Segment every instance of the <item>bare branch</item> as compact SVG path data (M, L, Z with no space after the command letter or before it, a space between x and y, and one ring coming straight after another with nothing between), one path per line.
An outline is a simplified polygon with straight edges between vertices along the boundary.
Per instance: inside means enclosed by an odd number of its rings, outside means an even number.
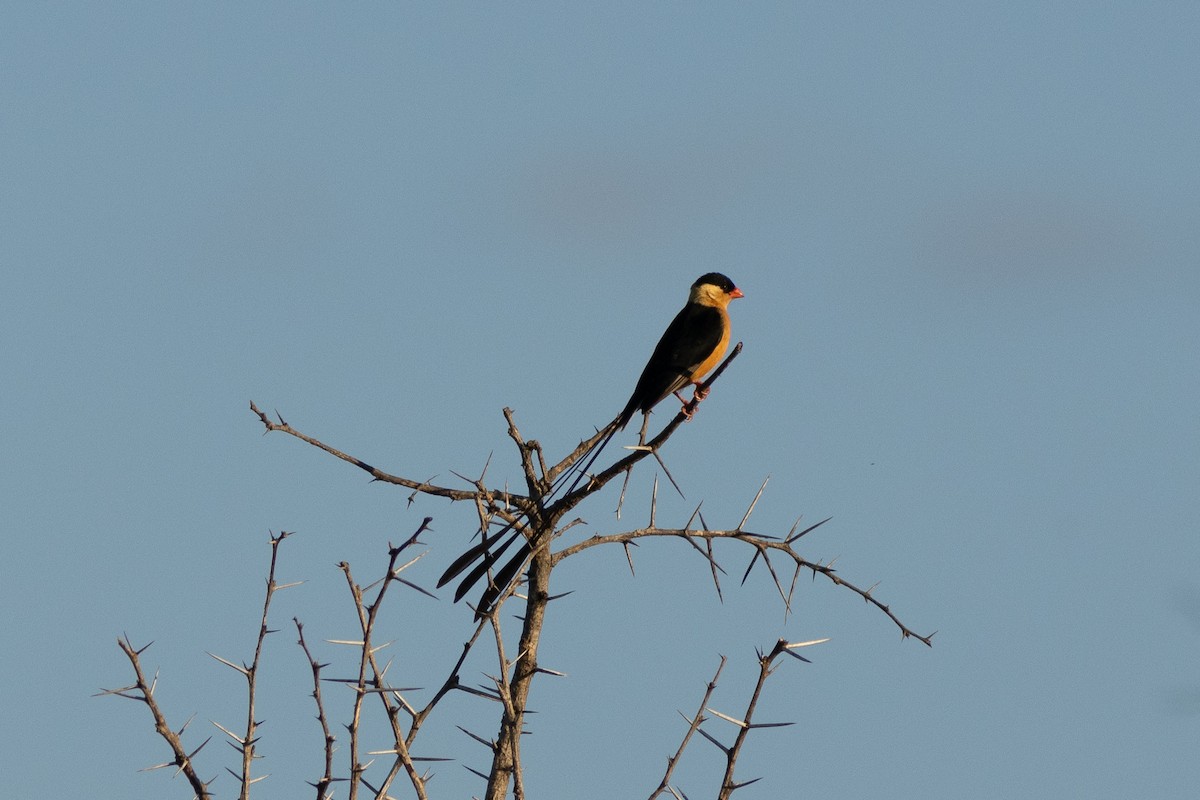
M248 800L250 786L258 780L250 778L251 767L255 758L257 738L256 733L258 723L255 716L257 687L257 676L266 637L271 631L268 626L268 616L272 598L279 587L276 581L276 571L278 560L279 546L291 533L282 530L278 536L270 536L271 556L266 589L254 656L251 664L242 671L247 681L247 712L245 733L239 742L242 762L240 775L235 774L241 784L240 800Z
M735 782L733 777L738 758L751 730L768 727L780 727L789 723L753 723L752 720L766 680L773 673L777 657L796 648L814 645L826 641L825 639L791 644L781 638L768 654L758 653L759 667L759 674L743 717L739 720L707 709L712 713L736 725L738 730L733 744L727 747L723 746L710 736L706 737L726 753L726 768L717 800L728 800L736 790L755 782L758 778L742 782Z
M533 454L536 450L540 454L540 448L536 442L525 443L516 425L513 410L507 407L502 410L509 426L507 432L516 445L521 455L522 466L530 497L543 497L546 493L546 487L539 475L533 460ZM544 475L545 467L542 463L542 470Z
M884 613L901 632L904 638L911 637L931 647L933 634L921 635L908 628L891 610L889 606L876 599L870 589L863 589L840 577L830 564L823 564L807 560L791 546L798 536L790 536L784 540L739 529L728 530L684 529L648 527L609 535L595 535L558 551L554 555L555 562L596 546L610 544L627 544L641 538L654 537L682 537L695 547L695 539L709 540L727 539L747 543L755 549L754 559L762 558L767 565L786 605L790 607L789 592L785 592L767 558L768 551L776 551L792 560L797 570L810 570L814 576L821 575L836 585L850 590ZM708 553L701 550L710 564L715 564ZM806 533L827 520L807 528Z
M207 738L194 752L188 753L184 748L179 734L171 729L155 698L153 687L146 681L140 662L140 656L150 645L135 650L127 635L117 640L118 644L129 660L134 670L136 680L132 686L116 690L102 690L101 694L110 694L143 702L149 709L155 721L155 730L168 744L174 757L172 761L152 768L153 769L174 765L185 777L199 800L209 800L211 795L208 789L209 782L203 781L196 772L192 758L208 742Z
M353 579L349 564L343 562L341 566L353 598L362 635L358 675L352 686L356 689L351 722L348 726L350 737L351 778L350 798L357 797L357 787L360 783L382 797L402 768L405 772L418 798L427 800L426 778L417 768L409 747L417 729L413 725L406 736L398 718L402 708L411 711L411 707L400 698L393 697L401 690L386 684L386 667L380 668L376 655L384 646L373 645L372 637L384 597L392 581L402 582L396 574L403 568L398 565L399 557L409 547L419 543L419 535L428 528L431 518L426 517L413 535L399 546L389 547L389 561L375 596L369 604L364 600L364 590ZM372 694L379 698L392 731L394 747L386 752L397 755L380 787L374 787L364 779L364 773L373 761L365 763L359 761L362 707L365 698Z
M317 710L317 717L321 727L323 738L324 770L321 778L313 785L317 791L317 800L325 800L334 779L332 772L335 738L331 732L325 710L321 690L321 671L325 665L317 662L311 653L304 638L302 622L294 618L293 620L297 630L300 645L313 672L313 696Z
M679 797L670 786L670 779L684 751L688 745L693 735L698 731L705 720L703 713L709 702L711 696L716 687L721 673L726 663L726 657L721 655L719 665L713 677L708 683L699 708L690 720L686 717L683 718L690 724L675 754L668 758L667 768L656 790L649 796L648 800L654 800L664 792L670 790L674 796Z
M406 487L425 494L445 498L454 501L471 500L477 497L477 491L458 490L432 484L426 481L416 481L384 472L361 460L295 429L279 417L279 422L274 422L251 401L250 406L252 412L256 414L268 432L278 431L295 437L369 473L374 480ZM490 496L486 498L489 502L494 499Z

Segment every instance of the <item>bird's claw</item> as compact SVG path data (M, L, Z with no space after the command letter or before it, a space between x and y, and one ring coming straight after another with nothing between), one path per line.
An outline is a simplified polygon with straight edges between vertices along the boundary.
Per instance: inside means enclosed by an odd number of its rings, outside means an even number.
M691 401L686 400L680 392L677 390L673 393L682 405L680 413L685 417L685 421L691 421L694 414L694 409L698 401L694 395Z
M682 404L681 412L685 418L685 421L691 421L700 402L708 396L710 389L699 384L695 382L693 396L690 401L686 400L678 390L673 393Z

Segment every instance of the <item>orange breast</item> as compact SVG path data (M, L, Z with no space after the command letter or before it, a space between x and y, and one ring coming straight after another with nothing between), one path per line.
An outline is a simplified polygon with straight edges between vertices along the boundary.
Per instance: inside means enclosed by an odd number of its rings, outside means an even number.
M728 315L725 309L718 308L721 316L722 334L720 340L710 356L699 364L691 377L693 381L698 382L720 362L727 349L730 337L730 325Z

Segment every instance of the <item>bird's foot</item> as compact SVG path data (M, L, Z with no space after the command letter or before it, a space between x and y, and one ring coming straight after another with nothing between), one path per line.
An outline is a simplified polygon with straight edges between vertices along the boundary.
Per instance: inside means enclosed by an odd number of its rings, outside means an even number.
M682 405L681 411L687 422L692 420L697 400L694 396L691 401L686 400L678 390L673 393Z

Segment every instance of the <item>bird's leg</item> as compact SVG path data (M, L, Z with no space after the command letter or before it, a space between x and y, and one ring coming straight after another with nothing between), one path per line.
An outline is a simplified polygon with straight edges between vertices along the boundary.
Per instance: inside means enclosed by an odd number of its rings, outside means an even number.
M681 410L688 422L692 419L695 410L699 403L708 396L710 389L703 386L701 381L692 381L694 391L691 401L686 400L678 390L674 391L674 395L683 405Z
M697 402L697 398L694 396L692 401L686 400L677 389L674 394L681 403L682 405L681 412L687 421L691 420L694 414L694 411L692 407Z

